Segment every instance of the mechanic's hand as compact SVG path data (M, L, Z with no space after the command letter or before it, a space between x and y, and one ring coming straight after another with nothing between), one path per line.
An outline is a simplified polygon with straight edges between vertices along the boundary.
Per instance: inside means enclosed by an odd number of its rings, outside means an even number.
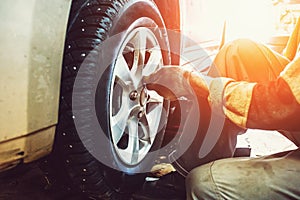
M184 96L188 98L190 96L199 95L203 97L208 97L209 91L208 93L208 89L209 81L212 79L197 72L188 69L175 66L165 66L147 77L144 78L144 82L147 84L147 88L151 90L156 90L159 94L167 99L171 100L175 100L180 97Z
M209 88L213 79L213 78L202 74L199 72L194 71L194 72L191 73L189 78L189 82L195 93L198 97L207 98L209 98L208 97L210 93Z
M188 78L191 72L191 71L181 68L177 66L165 66L158 70L154 73L146 77L144 77L143 81L147 84L147 88L151 90L154 90L159 94L165 98L172 101L177 99L183 96L187 97L193 95L193 91L189 83Z

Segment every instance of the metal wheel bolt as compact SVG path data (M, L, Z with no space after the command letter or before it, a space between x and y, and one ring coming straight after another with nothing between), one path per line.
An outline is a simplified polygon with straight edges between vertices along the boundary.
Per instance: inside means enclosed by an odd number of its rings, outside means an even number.
M138 96L138 92L136 91L132 91L129 95L130 100L134 101L135 100L136 100Z

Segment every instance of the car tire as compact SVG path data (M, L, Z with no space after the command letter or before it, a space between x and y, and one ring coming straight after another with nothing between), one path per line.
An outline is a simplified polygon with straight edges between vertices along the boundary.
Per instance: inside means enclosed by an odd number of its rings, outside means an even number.
M63 61L59 115L59 120L57 128L53 152L49 160L52 164L57 176L73 189L82 192L91 199L124 199L129 198L130 194L140 186L145 176L144 174L155 160L155 152L161 145L166 124L169 106L168 102L158 95L158 101L151 101L151 95L157 96L156 92L148 91L142 80L144 75L149 75L163 64L170 64L169 44L165 26L159 11L153 2L149 0L89 0L80 5L72 6L68 27ZM91 113L85 111L89 109L95 111L97 124L99 124L107 142L96 142L99 135L92 127L94 121ZM122 77L125 62L126 69L133 78L129 80ZM154 51L148 51L147 48L158 49L160 53L153 56L160 61L151 60ZM152 125L148 118L152 117L159 119ZM111 56L109 62L104 63L103 59ZM109 48L104 48L106 43L110 41ZM156 132L155 137L150 136L152 131ZM95 153L100 151L101 157L97 157ZM134 64L135 60L143 59L142 61ZM139 44L145 42L143 49ZM102 76L97 76L100 69ZM146 69L148 62L154 62L149 64L148 69ZM113 127L115 122L118 128ZM148 113L155 111L154 115ZM127 107L123 108L125 103Z

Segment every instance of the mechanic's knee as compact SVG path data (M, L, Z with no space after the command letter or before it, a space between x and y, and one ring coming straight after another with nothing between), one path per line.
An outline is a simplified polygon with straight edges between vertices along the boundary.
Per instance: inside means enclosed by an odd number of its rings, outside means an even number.
M186 184L187 200L191 200L210 199L211 197L211 193L212 185L214 185L213 180L211 176L211 172L210 168L212 164L213 163L210 163L196 168L191 171L186 178Z
M246 45L253 44L257 43L252 40L244 38L241 38L233 40L227 44L238 45L243 45L241 46Z
M220 51L224 51L227 52L226 56L227 55L228 56L247 53L250 51L248 50L253 50L253 48L259 45L258 43L253 41L254 40L246 39L237 39L230 42L225 45L224 46ZM228 52L229 52L231 53L228 54Z
M209 75L213 77L227 77L232 78L238 80L242 80L244 76L247 76L241 68L249 68L253 67L249 59L252 60L250 58L252 56L259 57L261 54L260 47L261 49L261 44L260 44L248 39L237 39L224 45L221 49L216 56L212 66L210 70Z

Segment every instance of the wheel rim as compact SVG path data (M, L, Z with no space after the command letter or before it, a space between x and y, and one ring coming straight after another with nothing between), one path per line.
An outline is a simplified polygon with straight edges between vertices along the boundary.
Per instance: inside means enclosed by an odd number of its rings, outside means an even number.
M122 44L115 63L111 88L110 103L110 132L114 150L120 159L126 164L132 166L137 164L143 160L153 145L156 136L158 132L163 110L163 103L164 99L154 91L148 90L145 84L143 84L143 77L149 75L158 69L163 65L163 58L159 44L153 32L149 29L144 27L140 27L135 29L129 33Z

